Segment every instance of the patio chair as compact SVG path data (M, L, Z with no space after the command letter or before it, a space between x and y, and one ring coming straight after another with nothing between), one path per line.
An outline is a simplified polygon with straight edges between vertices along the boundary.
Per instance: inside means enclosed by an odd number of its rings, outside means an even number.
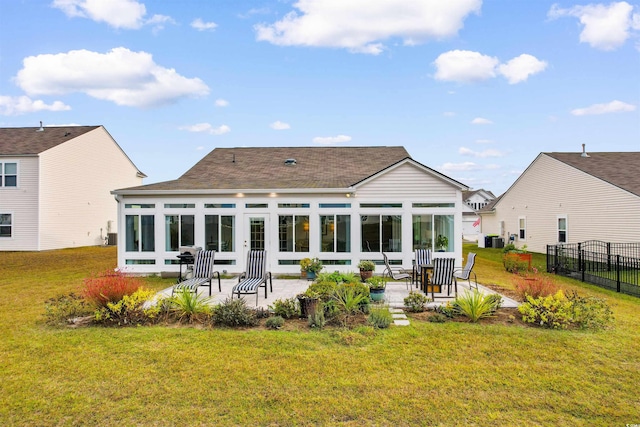
M420 269L420 265L426 265L431 264L432 259L431 258L431 249L415 249L415 259L413 267L412 278L412 284L418 284L421 272Z
M476 253L469 253L467 258L467 262L464 268L459 268L454 270L454 278L462 280L467 280L469 284L469 289L472 286L471 281L471 276L473 276L475 284L475 288L478 289L477 277L475 272L473 272L473 269L475 261Z
M198 288L204 286L209 288L209 296L211 296L212 290L212 281L214 277L217 277L219 289L221 293L221 288L220 273L216 271L213 271L215 250L201 250L196 253L193 272L194 276L175 285L172 290L172 295L177 291L183 291L185 290L196 293Z
M453 284L455 287L455 292L454 296L457 296L457 281L453 273L455 269L455 258L433 258L433 272L431 276L431 279L428 284L427 291L429 286L431 287L432 299L436 299L435 292L435 288L438 287L442 293L443 291L443 287L447 286L447 298L451 293L451 288Z
M406 283L408 290L409 288L409 282L412 276L412 275L407 273L403 268L399 267L391 267L387 255L384 253L382 253L384 261L386 268L383 273L383 277L387 276L388 277L395 281L400 281L404 280Z
M265 287L265 300L267 297L267 279L268 279L271 292L273 292L272 285L272 280L271 273L266 271L266 251L262 250L250 250L247 255L246 271L239 276L239 282L232 288L232 299L235 293L239 299L241 294L256 294L256 307L258 304L258 291L260 287Z

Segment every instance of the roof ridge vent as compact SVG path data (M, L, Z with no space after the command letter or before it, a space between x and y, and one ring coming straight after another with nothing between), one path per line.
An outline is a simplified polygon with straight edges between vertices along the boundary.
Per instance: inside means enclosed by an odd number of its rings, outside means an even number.
M582 146L582 150L583 148L582 152L581 157L590 157L586 152L586 144L583 143Z
M291 158L284 160L284 164L288 166L293 166L297 164L297 163L296 159L292 158Z
M43 123L44 122L40 121L40 127L41 128L37 129L37 132L43 132L44 130Z

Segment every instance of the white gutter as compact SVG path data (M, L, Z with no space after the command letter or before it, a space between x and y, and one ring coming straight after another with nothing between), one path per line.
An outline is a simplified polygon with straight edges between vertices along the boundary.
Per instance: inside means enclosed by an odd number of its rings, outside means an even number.
M186 189L180 190L176 189L170 190L148 190L138 189L132 190L124 189L111 191L112 195L130 196L135 195L144 196L167 195L216 195L239 194L249 195L250 194L267 194L271 193L280 194L298 194L303 193L320 194L324 193L339 194L348 194L353 195L356 190L352 187L348 188L297 188L253 189Z

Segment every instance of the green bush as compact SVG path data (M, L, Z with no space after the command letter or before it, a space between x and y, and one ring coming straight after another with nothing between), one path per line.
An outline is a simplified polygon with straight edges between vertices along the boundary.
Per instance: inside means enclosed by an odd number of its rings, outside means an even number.
M445 315L440 313L436 313L428 317L428 321L434 323L445 323L448 319L449 318Z
M387 307L374 307L371 311L368 317L368 323L375 328L379 329L383 329L388 328L393 321L393 317L391 313Z
M179 289L169 300L169 314L179 322L185 322L189 323L198 322L206 322L210 317L212 313L211 299L195 292L192 292L187 289Z
M90 304L82 297L74 293L69 293L71 294L63 295L45 301L45 323L51 326L63 326L68 324L70 319L81 317L88 316L94 313L94 307Z
M310 285L304 293L305 296L309 297L318 298L324 301L326 301L330 299L334 293L338 285L337 282L330 280L318 280Z
M232 327L255 326L258 324L255 311L246 306L246 302L243 298L233 299L227 298L224 302L214 307L213 312L212 319L215 325L218 325Z
M423 312L427 303L431 301L427 296L420 292L414 291L410 291L409 295L404 298L404 303L405 307L407 307L409 311L414 312Z
M495 302L495 298L489 295L485 295L477 290L473 290L472 292L466 291L463 294L456 297L453 303L456 312L468 318L472 322L477 322L482 318L488 317L492 316L496 309Z
M123 326L140 325L149 323L159 316L160 308L158 305L150 305L146 303L155 295L154 291L141 288L130 295L125 295L117 302L108 302L105 307L100 307L95 311L94 318L96 322L105 325L114 325Z
M458 313L455 306L450 302L448 300L446 303L441 305L437 305L434 307L434 311L439 314L441 314L447 317L447 318L451 318L455 317Z
M276 316L280 316L285 319L289 319L295 317L299 317L300 313L298 302L296 298L291 298L287 299L278 299L271 305L268 307L272 310Z
M325 308L323 307L323 303L319 302L316 307L314 311L308 315L308 323L309 327L314 328L322 329L326 324L325 312Z
M583 297L579 295L574 291L567 295L568 300L572 305L572 323L579 328L583 329L600 330L608 328L614 319L612 311L605 299L594 297Z
M280 316L275 316L267 319L265 323L265 326L270 329L275 329L273 330L280 329L284 324L284 318Z
M385 289L386 287L386 282L387 282L385 278L381 276L373 276L373 277L366 279L365 283L369 286L369 289Z
M561 329L567 328L572 323L572 303L565 298L562 291L559 291L555 294L544 297L534 298L530 296L526 296L526 301L518 307L519 312L523 315L523 321L536 324L546 328Z

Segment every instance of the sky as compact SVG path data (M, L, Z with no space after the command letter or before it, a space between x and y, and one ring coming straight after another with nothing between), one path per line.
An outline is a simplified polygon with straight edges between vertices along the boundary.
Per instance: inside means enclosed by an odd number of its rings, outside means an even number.
M540 152L581 152L618 151L640 151L640 3L526 0L255 0L0 0L0 127L88 125L103 125L146 177L145 184L176 179L216 147L330 146L404 146L413 159L470 187L503 194Z

